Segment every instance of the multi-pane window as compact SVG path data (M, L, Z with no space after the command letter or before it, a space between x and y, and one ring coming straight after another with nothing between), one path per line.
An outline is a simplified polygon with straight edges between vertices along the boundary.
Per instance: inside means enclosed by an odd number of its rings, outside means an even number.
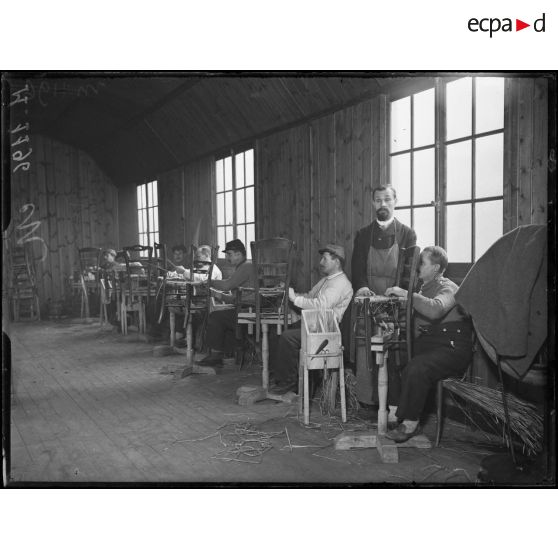
M254 150L250 149L242 152L234 153L216 161L216 194L217 216L217 237L219 246L223 249L226 242L238 237L245 244L249 257L250 253L250 242L255 240L255 219Z
M492 77L467 77L447 82L438 81L436 87L391 102L391 133L390 142L391 182L397 190L398 198L397 216L415 229L419 246L439 244L447 249L450 261L457 263L473 263L503 234L503 178L504 78Z
M159 225L158 206L157 181L153 181L145 184L137 185L137 192L138 229L139 233L139 244L152 246L155 242L159 243Z

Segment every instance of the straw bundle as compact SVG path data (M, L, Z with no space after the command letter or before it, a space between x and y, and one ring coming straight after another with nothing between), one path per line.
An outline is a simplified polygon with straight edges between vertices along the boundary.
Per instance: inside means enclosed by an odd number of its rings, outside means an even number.
M336 415L336 409L340 409L340 404L339 381L338 372L332 373L330 372L327 377L323 382L321 392L319 404L322 415ZM347 416L356 415L359 405L356 395L356 376L349 370L345 370L345 390L347 410Z
M510 424L510 431L520 439L524 450L528 455L540 452L542 447L543 420L535 405L526 402L509 393L505 393L508 407ZM498 427L502 427L502 434L507 446L511 441L507 439L505 425L505 415L501 390L491 388L455 379L446 379L444 383L444 388L463 399L473 404ZM466 410L457 399L453 398L459 407L467 414Z

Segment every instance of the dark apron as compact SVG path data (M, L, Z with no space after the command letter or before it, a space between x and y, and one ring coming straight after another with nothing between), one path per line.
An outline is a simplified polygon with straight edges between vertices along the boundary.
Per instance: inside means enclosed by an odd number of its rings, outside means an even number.
M388 288L394 286L396 281L399 250L397 235L396 222L394 221L395 232L393 245L387 249L378 249L373 246L373 237L370 245L367 262L367 277L368 287L377 295L383 295ZM359 340L356 345L356 394L359 402L371 404L377 401L377 370L374 363L372 372L367 368L366 359L366 348L369 344ZM357 335L364 335L364 324L362 320L357 320ZM369 356L369 362L373 363L374 356Z

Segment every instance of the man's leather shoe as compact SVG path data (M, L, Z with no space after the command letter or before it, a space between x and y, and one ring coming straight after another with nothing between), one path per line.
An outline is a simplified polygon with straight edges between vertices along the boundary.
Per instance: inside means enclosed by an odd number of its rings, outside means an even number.
M416 427L412 432L407 432L402 422L398 427L392 430L387 432L386 437L398 443L402 443L419 434L421 430L418 423Z

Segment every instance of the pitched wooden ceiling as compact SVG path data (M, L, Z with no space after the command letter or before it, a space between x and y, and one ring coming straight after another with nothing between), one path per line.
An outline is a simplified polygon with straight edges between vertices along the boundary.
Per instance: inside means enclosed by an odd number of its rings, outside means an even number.
M79 148L90 154L117 185L153 178L159 173L200 157L249 140L376 94L391 84L406 78L360 74L355 75L237 74L210 73L177 75L173 74L49 74L27 76L14 73L6 77L12 92L28 84L30 91L30 100L27 107L32 132L43 134Z

